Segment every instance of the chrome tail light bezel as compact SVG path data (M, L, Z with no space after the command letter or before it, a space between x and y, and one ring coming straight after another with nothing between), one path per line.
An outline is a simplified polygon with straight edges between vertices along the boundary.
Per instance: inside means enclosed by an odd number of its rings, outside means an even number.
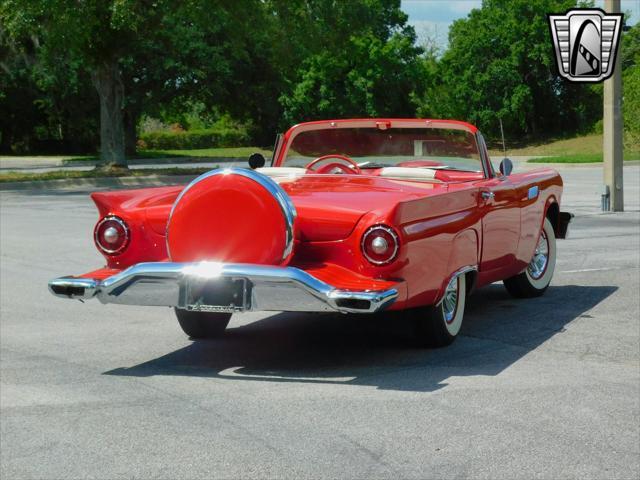
M114 215L107 215L98 222L94 228L94 243L100 252L110 256L114 256L120 254L125 251L129 244L131 239L130 230L126 222L121 217ZM115 249L111 249L103 245L99 238L100 227L108 221L112 221L121 226L124 232L125 239L119 247Z
M372 264L378 266L387 265L395 261L398 256L400 245L400 237L392 227L384 224L377 224L368 228L363 235L360 244L361 251L366 260ZM367 253L366 242L369 237L378 230L382 230L391 236L394 241L394 249L390 256L384 260L378 260L373 258Z

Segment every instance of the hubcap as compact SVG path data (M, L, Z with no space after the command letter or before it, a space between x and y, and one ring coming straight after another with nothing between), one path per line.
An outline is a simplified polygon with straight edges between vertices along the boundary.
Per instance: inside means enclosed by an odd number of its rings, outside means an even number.
M458 278L454 277L448 284L443 298L442 307L445 320L448 323L452 322L455 316L457 308L458 298Z
M545 272L547 267L549 256L549 245L547 237L543 229L540 235L533 257L527 269L529 274L533 279L537 280L541 278Z

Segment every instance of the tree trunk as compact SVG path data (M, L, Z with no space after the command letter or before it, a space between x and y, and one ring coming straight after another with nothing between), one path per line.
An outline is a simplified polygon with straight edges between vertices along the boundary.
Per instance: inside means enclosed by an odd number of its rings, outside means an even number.
M125 159L123 114L124 88L118 64L115 60L98 66L91 76L100 100L100 141L101 145L100 158L103 166L116 166L127 167L126 157Z
M125 155L130 158L136 154L137 140L137 122L139 117L138 113L133 111L133 109L125 109L124 116L124 126L125 148Z
M0 132L0 153L12 154L11 153L12 135L8 128Z

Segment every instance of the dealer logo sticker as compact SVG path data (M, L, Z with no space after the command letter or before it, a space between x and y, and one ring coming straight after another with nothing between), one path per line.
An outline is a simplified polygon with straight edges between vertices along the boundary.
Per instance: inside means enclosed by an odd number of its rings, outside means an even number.
M607 79L612 75L621 32L623 14L609 14L599 9L570 9L563 15L552 14L548 16L550 29L555 49L557 66L561 76L572 82L585 82L596 83Z

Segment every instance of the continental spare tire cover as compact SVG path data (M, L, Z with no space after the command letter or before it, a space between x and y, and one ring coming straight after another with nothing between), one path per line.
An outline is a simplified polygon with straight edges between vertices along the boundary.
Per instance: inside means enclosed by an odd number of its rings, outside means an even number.
M178 262L211 261L279 265L287 262L292 253L295 210L286 192L271 178L251 170L236 168L212 170L198 177L185 188L175 201L167 223L167 248L171 261Z

